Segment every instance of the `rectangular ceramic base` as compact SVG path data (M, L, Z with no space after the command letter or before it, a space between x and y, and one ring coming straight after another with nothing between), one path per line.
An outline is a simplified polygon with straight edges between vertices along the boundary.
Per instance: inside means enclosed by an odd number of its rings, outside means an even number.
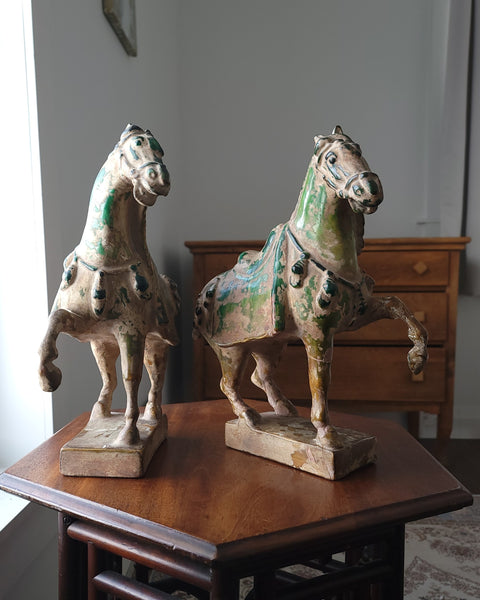
M124 425L124 414L113 413L110 417L90 423L74 438L63 446L60 453L60 471L63 475L72 476L113 477L138 478L143 476L155 452L167 436L168 425L166 415L163 415L159 425L153 425L140 419L137 424L141 440L133 446L111 446Z
M329 450L313 443L317 432L310 420L300 417L278 416L273 413L262 413L261 423L254 429L250 428L242 418L226 422L225 433L226 446L265 458L332 480L340 479L355 470L376 460L376 437L352 430L340 428L336 429L342 439L343 447L337 450Z

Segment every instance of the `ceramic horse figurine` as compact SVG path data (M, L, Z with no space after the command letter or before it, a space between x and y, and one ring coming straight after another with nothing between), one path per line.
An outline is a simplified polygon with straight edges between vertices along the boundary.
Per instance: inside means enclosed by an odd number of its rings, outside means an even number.
M170 188L169 172L163 162L163 150L151 132L129 124L97 175L92 191L86 224L80 243L65 260L63 276L49 319L48 328L40 349L40 381L44 391L54 391L61 383L61 370L52 363L58 355L56 341L59 334L64 332L81 341L90 343L103 380L103 387L91 414L91 421L109 417L113 392L117 384L115 363L119 355L127 398L125 424L113 445L134 445L140 436L136 425L139 414L137 396L144 362L151 381L151 387L143 418L156 424L162 416L161 397L169 346L177 344L178 340L174 319L178 311L179 300L175 284L165 276L158 274L146 243L146 208L154 205L158 196L166 196Z
M294 211L288 223L275 227L260 253L251 251L241 254L234 268L212 279L200 293L195 311L194 331L201 334L215 351L222 368L221 388L229 400L236 415L245 419L252 428L259 423L260 415L243 401L239 389L248 356L253 355L257 365L251 377L254 384L263 389L276 415L296 415L296 409L280 390L274 380L274 372L285 344L299 338L306 348L312 403L311 420L317 431L315 444L335 450L343 445L329 419L327 401L334 333L348 330L353 330L382 318L401 319L408 325L408 336L414 344L408 354L408 365L414 373L420 372L427 357L427 332L397 297L372 297L373 279L360 269L357 258L363 247L364 214L373 214L384 198L381 183L376 174L372 173L359 148L337 125L331 135L315 137L315 149Z

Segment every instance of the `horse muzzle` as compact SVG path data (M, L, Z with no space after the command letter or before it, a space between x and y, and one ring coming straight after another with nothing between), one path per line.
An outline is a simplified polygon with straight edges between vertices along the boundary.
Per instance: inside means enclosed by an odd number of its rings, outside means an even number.
M368 214L375 212L379 205L383 200L383 190L381 182L379 178L375 173L369 172L363 172L355 175L348 180L344 188L339 195L349 200L354 212L361 212Z
M157 197L161 195L164 196L168 195L170 188L170 177L167 168L163 163L152 162L144 165L135 171L134 178L134 195L137 201L148 206L153 205Z

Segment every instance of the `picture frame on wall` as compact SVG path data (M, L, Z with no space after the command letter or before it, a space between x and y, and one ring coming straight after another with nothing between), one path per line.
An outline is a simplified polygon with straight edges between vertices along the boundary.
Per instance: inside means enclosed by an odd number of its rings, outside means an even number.
M102 0L104 14L117 36L128 55L135 57L137 56L136 17L135 12L135 0Z

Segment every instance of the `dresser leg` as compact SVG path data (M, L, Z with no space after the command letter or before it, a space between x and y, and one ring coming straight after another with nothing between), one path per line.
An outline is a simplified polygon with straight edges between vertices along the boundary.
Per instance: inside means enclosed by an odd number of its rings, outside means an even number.
M453 407L450 403L445 406L441 407L440 411L437 418L437 440L444 442L449 440L451 435L453 423Z
M409 411L407 414L407 424L409 433L418 440L419 437L420 411Z
M60 512L58 516L58 564L59 568L58 579L58 594L59 600L83 600L87 595L87 564L86 547L85 545L70 538L67 533L67 530L72 521L70 517L64 513Z

